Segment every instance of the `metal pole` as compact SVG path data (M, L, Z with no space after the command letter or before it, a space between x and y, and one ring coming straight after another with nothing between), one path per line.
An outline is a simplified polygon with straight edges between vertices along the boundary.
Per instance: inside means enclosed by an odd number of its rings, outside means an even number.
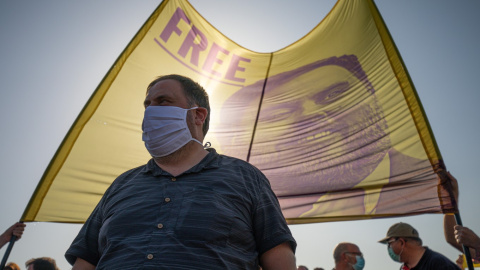
M5 266L11 251L15 242L17 237L14 235L12 235L8 246L3 257L2 261L0 265L0 270L3 270Z

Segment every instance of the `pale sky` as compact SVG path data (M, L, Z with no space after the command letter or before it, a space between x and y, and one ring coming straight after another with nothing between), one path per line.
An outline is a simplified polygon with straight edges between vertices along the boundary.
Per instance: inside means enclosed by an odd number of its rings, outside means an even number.
M4 230L20 218L37 184L63 138L89 97L120 53L158 4L160 0L92 0L72 1L50 0L39 1L27 0L22 1L0 0L0 77L2 97L0 101L1 152L0 173L0 231ZM460 181L460 211L464 224L480 234L479 196L480 184L475 173L479 163L480 145L478 141L480 114L477 110L480 94L476 81L480 73L480 38L478 33L480 1L422 0L378 1L377 5L408 69L422 103L448 170ZM214 26L235 42L253 51L266 52L276 51L298 40L320 22L334 4L334 0L254 1L191 0L192 5ZM385 246L377 243L392 224L401 221L409 223L415 227L426 245L455 261L459 253L445 242L443 234L443 215L432 214L405 218L397 218L290 226L298 245L297 264L328 269L333 267L332 251L337 243L347 241L356 243L365 255L367 270L398 269L400 265L389 258ZM48 256L56 259L61 269L71 269L63 256L81 225L46 223L28 223L24 237L16 243L9 259L19 264L24 270L24 262L33 257ZM6 246L0 250L1 257L5 253Z

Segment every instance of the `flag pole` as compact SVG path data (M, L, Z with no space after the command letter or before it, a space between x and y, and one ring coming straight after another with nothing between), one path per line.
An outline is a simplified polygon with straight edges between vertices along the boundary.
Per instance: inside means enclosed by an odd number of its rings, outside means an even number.
M469 270L474 270L472 259L469 248L462 244L463 252L464 252L467 263L467 264ZM457 225L463 226L463 224L460 216L459 211L455 213L454 214Z
M5 266L11 251L15 242L17 238L15 235L12 235L8 246L6 250L0 265L0 270L3 270Z

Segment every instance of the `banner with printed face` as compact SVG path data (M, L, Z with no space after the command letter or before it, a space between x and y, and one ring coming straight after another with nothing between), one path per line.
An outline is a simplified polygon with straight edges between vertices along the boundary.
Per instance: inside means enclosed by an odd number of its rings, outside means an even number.
M281 205L284 214L289 224L360 219L454 211L450 198L439 182L434 170L443 167L441 157L413 86L392 40L372 0L355 0L339 1L328 15L306 36L288 47L273 53L257 53L241 47L223 35L200 16L187 1L171 0L162 2L119 57L98 87L73 125L45 172L22 217L22 221L84 222L113 180L124 171L145 164L150 158L142 141L143 104L147 85L159 75L178 74L190 77L201 84L209 93L211 106L210 129L205 139L220 153L246 160L257 167L268 177Z

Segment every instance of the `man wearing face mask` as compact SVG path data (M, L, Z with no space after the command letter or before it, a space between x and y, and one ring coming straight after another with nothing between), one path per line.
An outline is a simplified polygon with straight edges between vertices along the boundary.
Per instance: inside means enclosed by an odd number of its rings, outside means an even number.
M216 153L214 148L203 148L203 140L208 130L210 108L206 91L191 79L178 75L166 75L158 78L149 84L144 104L145 112L142 126L144 143L152 158L147 164L126 172L118 177L107 190L65 255L75 269L258 269L259 265L265 270L274 269L296 270L294 251L296 244L282 214L277 200L266 177L256 168L244 161Z
M361 252L358 246L352 243L342 242L337 245L334 250L333 255L335 262L335 266L334 270L362 270L365 265L365 261Z
M387 245L388 253L392 260L403 263L400 269L405 270L459 270L458 266L446 257L443 255L432 250L425 246L422 246L422 241L416 229L415 229L409 224L400 222L395 224L390 227L385 238L381 239L379 242Z

